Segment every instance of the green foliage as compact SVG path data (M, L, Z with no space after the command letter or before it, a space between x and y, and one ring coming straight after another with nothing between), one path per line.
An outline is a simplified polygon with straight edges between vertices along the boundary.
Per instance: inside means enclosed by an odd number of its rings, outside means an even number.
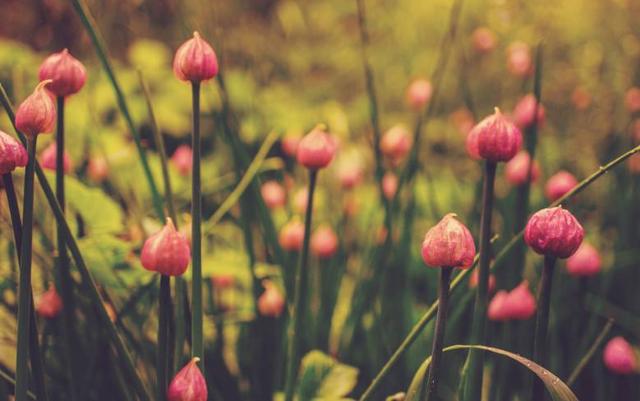
M355 386L357 381L358 369L338 362L329 356L319 351L310 351L302 360L297 391L297 401L325 400L330 401L346 400L346 396L352 391Z

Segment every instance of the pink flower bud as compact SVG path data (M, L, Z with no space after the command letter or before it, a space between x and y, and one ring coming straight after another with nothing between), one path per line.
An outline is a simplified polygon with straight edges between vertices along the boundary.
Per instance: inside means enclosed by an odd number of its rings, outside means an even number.
M509 292L505 303L508 317L511 319L520 320L526 320L531 318L535 314L536 308L536 300L529 288L529 284L526 280Z
M436 267L450 267L467 268L472 265L475 254L475 246L473 238L467 227L456 219L455 213L449 213L435 226L430 229L426 234L422 246L422 255L424 263L429 266Z
M408 87L406 96L408 104L415 110L420 110L428 103L431 98L433 90L431 82L425 79L416 79Z
M335 139L325 131L323 125L319 125L301 139L297 149L297 162L309 169L314 170L326 167L332 161L337 149L337 145Z
M193 152L190 146L186 145L180 145L174 152L170 160L171 164L176 168L180 175L187 176L191 173L192 169Z
M490 320L495 321L505 321L509 319L508 309L506 303L507 303L508 293L504 290L499 290L494 296L491 300L488 306L487 315Z
M575 217L567 210L560 207L554 207L540 210L531 216L526 226L524 236L525 242L536 252L543 255L552 256L559 258L566 258L574 254L582 242L584 236L584 232L583 228Z
M41 295L39 299L35 308L38 315L44 318L48 319L52 319L58 316L61 311L63 307L63 303L54 286L52 284L48 290Z
M571 97L574 107L578 110L585 110L591 105L592 99L591 95L585 88L581 87L576 87L573 92Z
M393 199L397 191L399 180L395 174L391 172L388 172L384 174L382 181L382 187L384 196L389 200Z
M387 131L382 137L380 141L380 149L383 154L393 160L398 161L404 158L412 147L412 140L411 135L407 128L401 125L396 125Z
M195 357L178 372L171 382L167 391L167 401L206 401L208 396L206 381L197 365L200 359Z
M532 126L535 122L536 104L536 97L532 94L528 94L521 99L517 104L513 112L513 119L517 126L522 130L526 129ZM538 126L543 126L545 121L545 107L541 104L537 106L537 117Z
M12 172L17 167L25 167L28 161L28 155L25 148L23 146L18 140L2 131L0 131L0 174L6 174Z
M99 183L103 181L108 177L109 173L109 166L106 159L101 156L95 156L89 159L87 170L87 174L90 180L94 182Z
M286 195L284 187L276 181L271 180L266 182L262 184L261 189L261 194L267 207L271 209L278 208L284 206L286 199Z
M328 226L321 226L314 231L311 237L311 241L310 245L312 253L321 259L329 259L335 254L338 248L338 239L332 228Z
M539 163L535 160L533 161L533 165L531 165L531 159L528 152L524 150L522 150L508 162L505 167L505 173L507 181L512 185L517 186L525 184L530 173L531 175L531 181L536 182L540 175L540 168Z
M84 85L87 77L86 70L82 63L71 55L67 49L63 49L61 52L52 54L44 60L39 69L39 79L42 81L49 79L53 81L46 88L57 97L66 97L79 92Z
M545 186L545 194L548 200L553 202L563 196L568 192L574 188L578 183L577 179L570 173L566 171L562 170L557 173L551 177L550 177Z
M508 58L507 67L512 74L518 77L523 77L529 75L533 69L530 48L526 43L520 42L513 42L508 49Z
M484 54L491 52L495 48L497 40L495 34L489 28L485 27L478 27L472 34L472 40L474 49L479 53Z
M50 94L45 90L45 86L51 83L51 80L46 80L39 83L34 92L23 101L18 108L15 117L16 128L27 136L35 136L41 133L49 133L53 130L56 120L56 108L53 100Z
M636 87L631 87L633 88L628 89L625 95L625 104L629 112L634 113L640 111L640 88Z
M602 261L599 253L590 243L583 242L574 254L567 259L567 263L566 265L568 273L573 276L578 277L592 276L598 273L601 269Z
M144 268L151 271L155 271L164 275L173 276L181 276L186 270L190 261L190 247L186 237L181 233L177 231L171 219L167 218L165 226L158 232L149 237L145 242L141 254L141 261Z
M469 288L473 289L477 287L479 278L479 270L475 269L471 274L469 281ZM488 289L490 293L494 291L496 286L496 280L495 275L491 274L489 276Z
M342 157L339 161L337 174L341 187L345 189L352 189L363 181L364 177L364 169L362 163L359 158L355 157L346 158Z
M477 135L478 155L484 159L495 162L507 161L514 157L519 150L522 144L522 135L519 129L510 121L496 108L494 114L485 118L472 129L468 136ZM472 156L474 150L473 137L467 139L467 150Z
M234 276L229 274L224 274L220 275L216 275L211 278L212 283L215 288L224 289L229 288L234 286L235 280Z
M258 310L261 315L271 317L279 317L282 313L284 309L285 303L284 297L272 282L265 280L263 283L265 290L258 300Z
M296 156L298 146L301 140L301 136L294 134L286 134L281 141L281 146L282 150L287 156L292 157Z
M610 340L605 347L603 354L603 359L606 366L612 372L620 374L631 374L636 370L637 364L635 352L631 346L623 337L617 336Z
M57 153L57 147L56 142L52 142L41 154L39 158L39 161L43 169L54 171L56 170ZM71 173L72 168L72 162L69 154L65 149L63 153L63 170L65 174Z
M181 45L176 52L173 63L173 70L176 77L183 81L189 81L196 83L208 80L217 75L218 71L218 63L216 55L212 47L206 41L202 39L198 32L194 32L193 37Z
M297 251L301 250L304 237L304 225L301 221L297 220L292 220L285 224L281 229L279 235L279 243L282 248L287 251Z
M467 133L465 145L467 153L471 159L478 161L482 159L479 152L479 145L478 141L480 132L481 131L473 128Z

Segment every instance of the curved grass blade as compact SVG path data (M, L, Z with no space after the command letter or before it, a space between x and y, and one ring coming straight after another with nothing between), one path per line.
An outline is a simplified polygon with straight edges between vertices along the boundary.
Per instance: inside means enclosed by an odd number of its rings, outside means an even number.
M543 367L526 358L514 353L501 349L493 347L478 345L453 345L442 350L446 352L457 350L471 350L473 349L486 351L507 357L519 363L527 368L542 380L551 396L553 401L578 401L577 397L565 383L552 373ZM424 383L424 379L431 361L431 356L429 356L418 369L407 391L405 401L419 401Z
M571 387L575 382L584 369L596 352L600 347L603 343L614 324L614 319L609 319L607 323L602 330L591 346L585 354L581 359L572 372L567 380L567 385Z

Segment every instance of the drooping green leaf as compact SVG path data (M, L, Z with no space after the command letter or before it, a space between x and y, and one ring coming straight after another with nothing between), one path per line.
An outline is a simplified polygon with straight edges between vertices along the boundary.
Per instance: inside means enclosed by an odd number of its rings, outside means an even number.
M323 400L327 401L336 400L344 400L346 395L355 387L357 381L358 369L341 363L321 352L316 350L308 353L302 360L297 396L297 401Z
M475 349L487 351L507 357L519 363L527 368L542 380L551 396L554 401L578 401L578 399L568 386L555 375L543 367L532 361L517 354L502 349L479 345L454 345L443 349L443 352L466 349L466 350ZM405 401L419 401L421 394L431 360L431 355L422 363L413 378L406 395Z

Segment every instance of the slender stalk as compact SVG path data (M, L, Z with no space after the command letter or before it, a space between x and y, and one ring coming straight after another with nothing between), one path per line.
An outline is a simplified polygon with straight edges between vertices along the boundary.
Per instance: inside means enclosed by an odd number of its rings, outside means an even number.
M33 298L33 294L31 294L30 299L31 306L29 332L29 355L34 383L34 389L37 399L46 401L48 398L45 385L43 364L42 359L39 342L39 338ZM22 225L17 197L15 191L11 173L2 174L4 189L9 207L11 216L15 247L17 250L19 261L21 258L22 230Z
M171 354L170 345L169 327L172 315L171 294L171 285L170 276L161 275L159 295L159 314L158 333L157 366L157 400L162 401L166 399L166 392L168 388L169 378L169 359Z
M598 336L585 354L581 359L572 372L566 382L567 386L572 387L575 382L584 369L596 352L600 347L603 343L614 324L614 319L609 319L599 335Z
M58 254L56 260L56 275L64 306L62 313L62 330L64 349L66 354L65 365L69 379L70 400L78 400L78 383L75 366L75 352L78 348L73 326L75 305L73 294L73 284L70 272L69 259L61 227L57 223L57 248ZM56 188L56 197L64 213L66 203L64 183L65 172L64 167L65 133L64 122L64 111L65 101L64 97L57 96L56 154L56 168L55 172Z
M442 351L446 326L447 313L448 307L450 279L453 267L442 267L440 273L439 294L438 298L439 302L431 356L432 358L427 381L427 390L425 400L428 401L435 399L437 392L438 381L442 355Z
M491 251L490 247L491 227L494 192L494 185L496 169L496 162L486 161L485 166L483 190L479 257L479 276L476 294L471 336L473 344L485 344L485 331L488 302L488 286ZM480 400L482 383L484 355L481 350L470 350L468 358L468 375L466 379L466 391L465 400L471 401Z
M18 321L17 344L16 374L15 397L16 401L26 401L28 398L27 394L29 377L28 361L29 351L29 339L31 303L31 278L33 209L34 187L34 176L37 136L28 137L27 148L29 159L26 169L25 178L23 208L23 227L20 266L20 271L18 295Z
M299 363L300 343L305 318L304 301L303 299L307 293L308 273L307 266L312 220L313 200L315 189L318 170L309 170L309 177L308 196L305 217L305 225L303 245L299 260L294 289L294 298L292 322L289 323L288 334L288 349L285 376L285 401L293 401L296 375Z
M192 357L199 357L202 362L200 366L204 374L205 365L204 360L203 327L202 271L201 270L201 198L200 175L200 159L201 155L200 136L200 82L192 82L192 148L193 152L192 171L192 204L191 208L192 222L192 306L193 313L192 322Z
M533 361L538 363L544 366L546 358L546 345L549 319L551 295L553 274L556 261L554 256L545 255L544 260L544 265L538 291L538 305L534 335L534 342ZM535 380L533 384L532 400L543 400L545 390L543 382L539 380Z

